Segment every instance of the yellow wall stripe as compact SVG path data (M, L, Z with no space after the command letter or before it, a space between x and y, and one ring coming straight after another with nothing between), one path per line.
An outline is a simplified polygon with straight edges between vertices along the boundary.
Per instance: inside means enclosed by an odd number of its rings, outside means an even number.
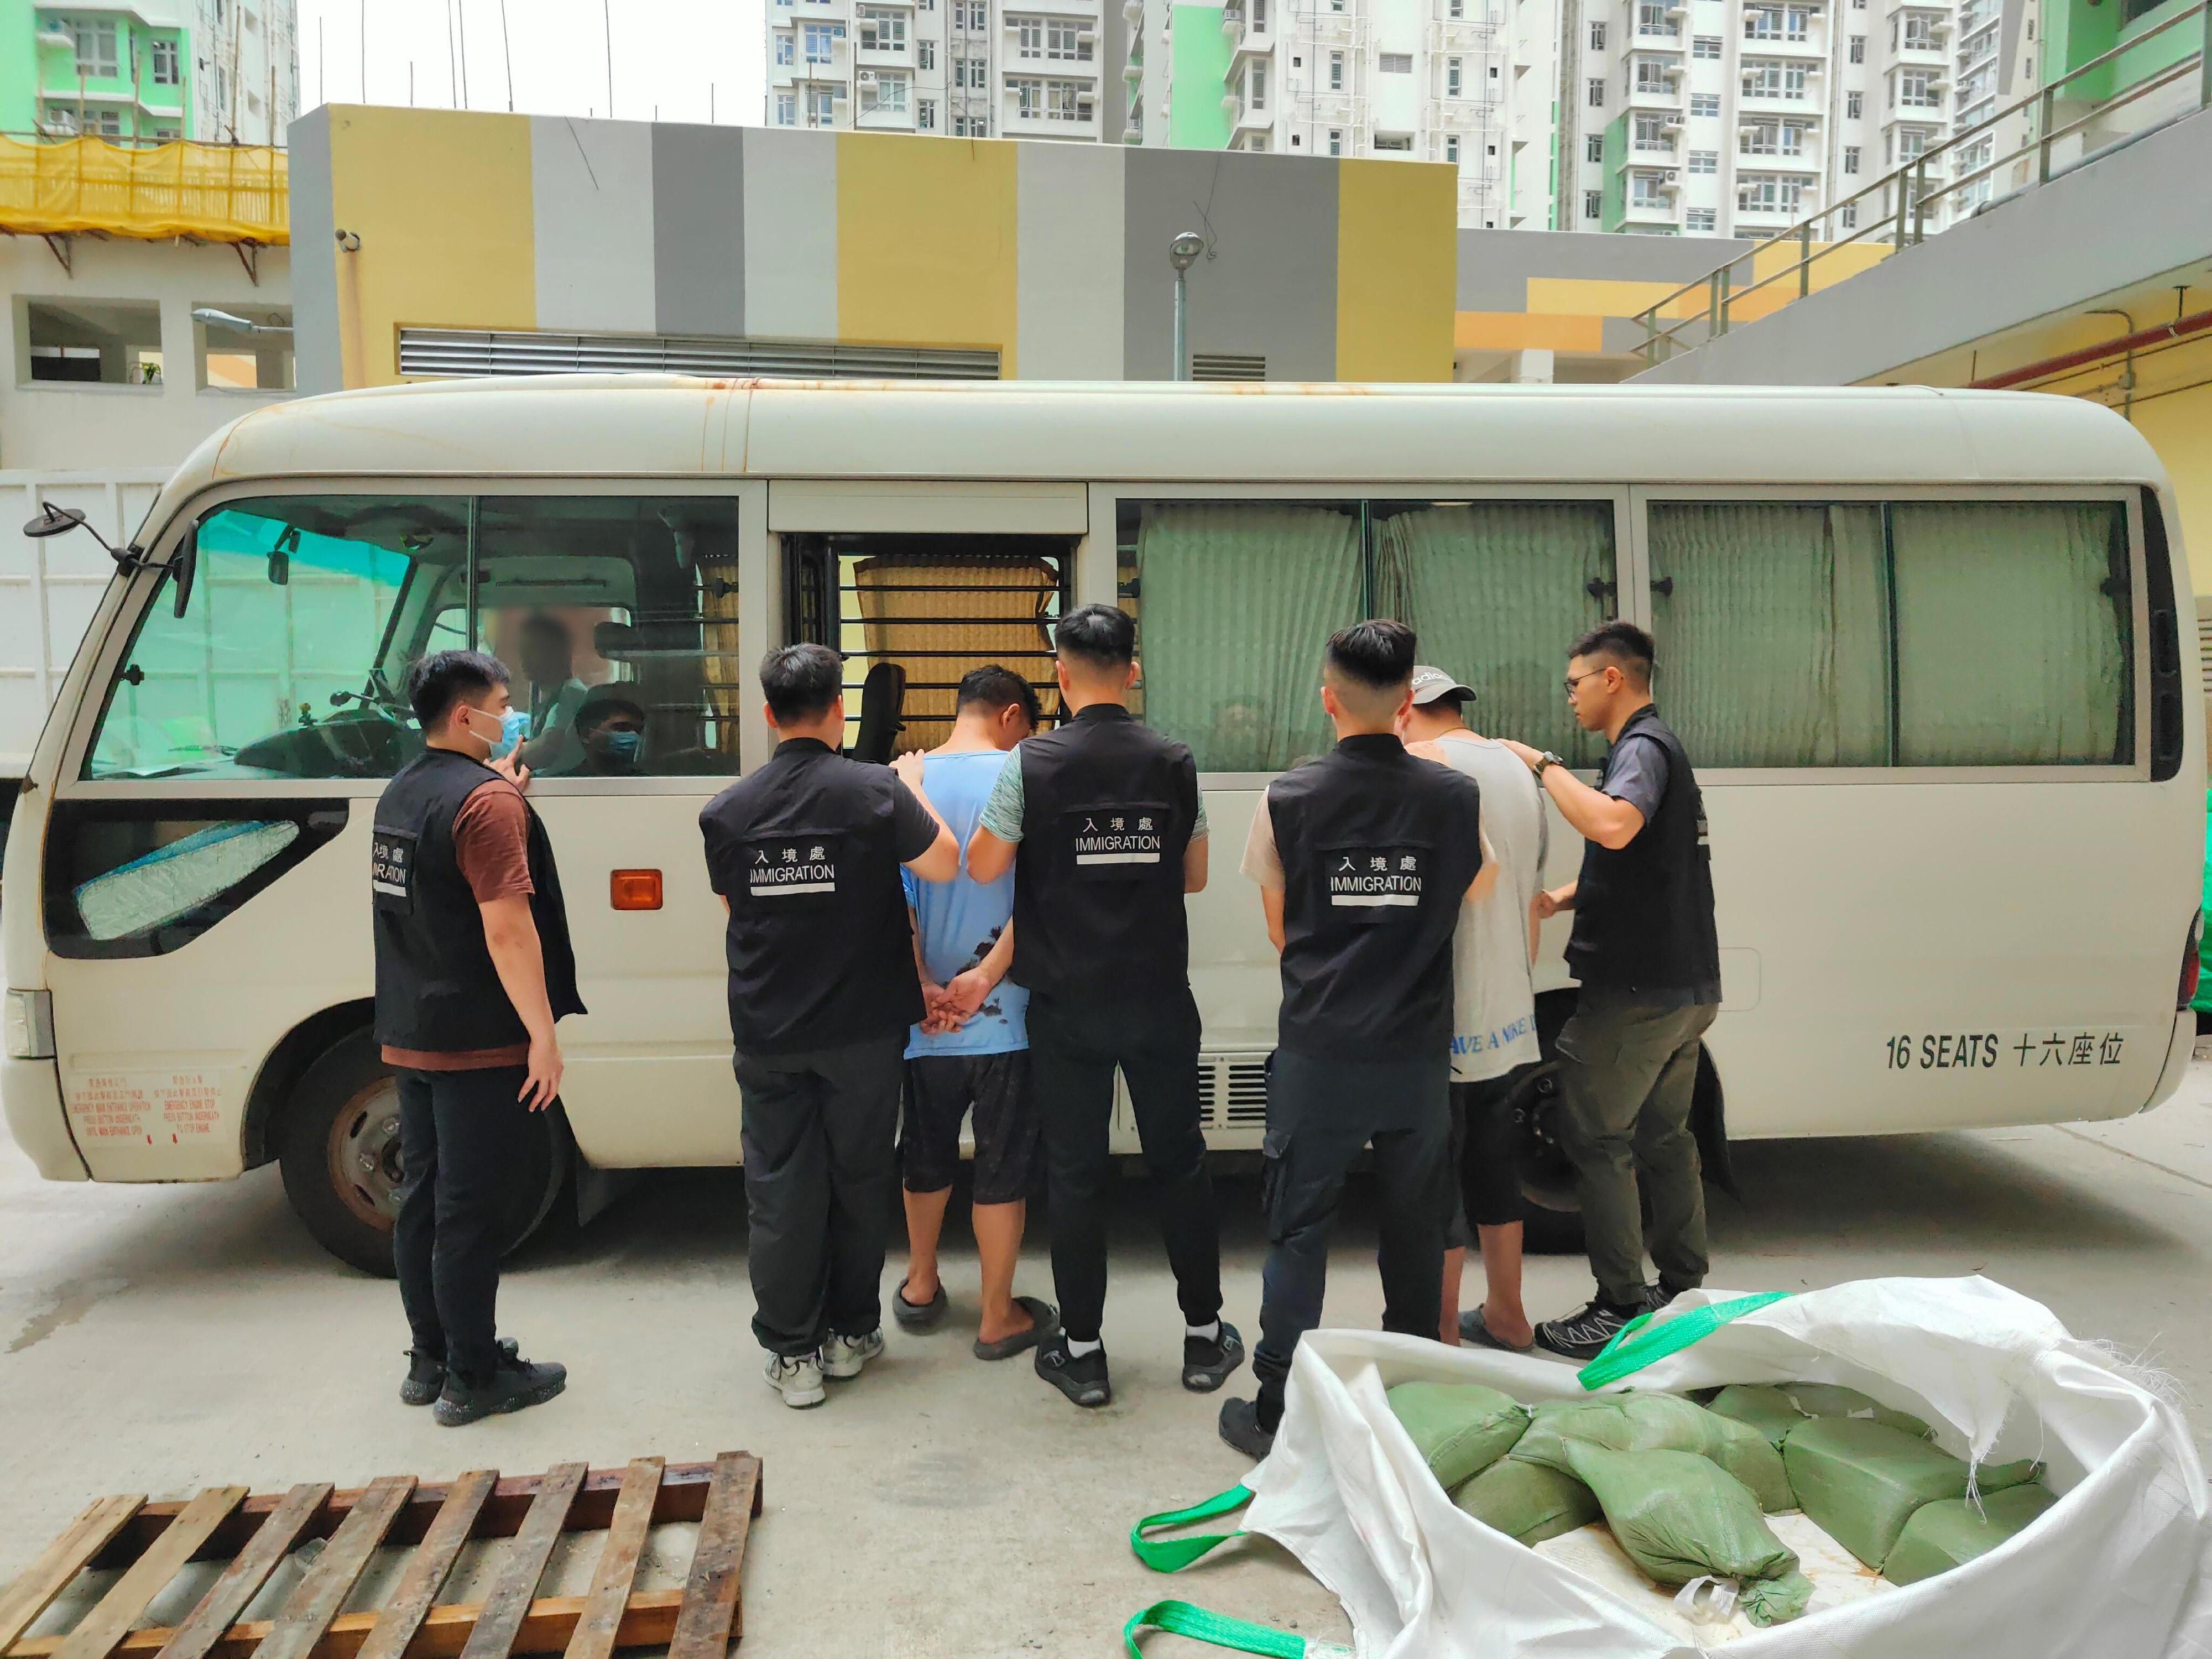
M1462 350L1515 350L1544 349L1583 353L1601 352L1603 318L1503 312L1459 312L1455 318L1455 344Z
M1017 149L1007 141L962 142L848 132L837 134L837 331L841 340L999 349L1003 379L1017 374L1018 210Z
M406 109L339 106L330 112L331 194L335 226L362 236L359 251L337 254L343 384L352 387L397 382L398 331L403 325L531 329L536 326L530 122L528 117L501 113L442 112L430 120Z
M1340 380L1448 381L1451 378L1456 281L1456 169L1444 164L1346 159L1338 162L1336 374Z

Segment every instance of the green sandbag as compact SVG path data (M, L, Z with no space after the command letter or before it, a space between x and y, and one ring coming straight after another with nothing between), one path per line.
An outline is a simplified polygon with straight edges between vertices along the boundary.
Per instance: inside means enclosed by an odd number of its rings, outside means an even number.
M1591 1490L1573 1476L1539 1464L1508 1457L1498 1460L1452 1492L1453 1503L1461 1510L1528 1547L1584 1527L1600 1517L1600 1507Z
M1797 1557L1770 1530L1749 1489L1702 1455L1677 1450L1615 1451L1573 1439L1565 1452L1573 1474L1590 1487L1616 1540L1648 1576L1662 1584L1680 1585L1704 1575L1744 1579L1778 1577L1798 1568Z
M1930 1502L1964 1498L1969 1471L1965 1462L1900 1429L1862 1418L1831 1417L1810 1419L1790 1432L1782 1452L1790 1485L1806 1515L1868 1566L1880 1569L1915 1510Z
M1670 1449L1705 1455L1743 1483L1769 1514L1796 1509L1780 1454L1759 1431L1674 1395L1654 1393L1632 1393L1601 1401L1565 1402L1536 1407L1529 1430L1512 1451L1517 1459L1565 1471L1565 1443L1576 1440L1620 1451Z
M1747 1425L1759 1431L1778 1450L1790 1431L1808 1419L1808 1413L1800 1410L1784 1389L1775 1385L1734 1384L1718 1390L1706 1407L1717 1415Z
M1917 1416L1881 1405L1863 1392L1838 1385L1803 1382L1789 1382L1774 1385L1808 1417L1869 1419L1915 1437L1924 1437L1929 1433L1929 1425Z
M1775 1578L1749 1581L1741 1587L1738 1605L1756 1626L1764 1627L1792 1620L1804 1613L1814 1591L1814 1583L1802 1572L1792 1571Z
M1928 1503L1912 1515L1883 1565L1882 1576L1900 1586L1933 1577L1975 1559L2021 1532L2057 1502L2056 1497L2040 1485L2025 1483L1989 1494L1978 1510L1973 1501L1963 1498Z
M1529 1422L1529 1410L1502 1392L1480 1384L1412 1382L1389 1389L1386 1396L1391 1409L1422 1454L1431 1473L1447 1490L1456 1487L1506 1454L1522 1437Z

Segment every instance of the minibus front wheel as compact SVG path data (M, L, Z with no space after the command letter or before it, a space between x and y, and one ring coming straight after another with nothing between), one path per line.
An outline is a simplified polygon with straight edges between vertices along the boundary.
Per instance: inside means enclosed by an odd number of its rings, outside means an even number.
M307 1231L331 1255L365 1273L392 1276L392 1233L398 1206L402 1176L398 1083L369 1032L357 1030L331 1048L301 1076L276 1132L276 1151L288 1198ZM526 1240L551 1212L568 1171L568 1139L557 1108L528 1115L529 1133L517 1151L509 1220L509 1253Z

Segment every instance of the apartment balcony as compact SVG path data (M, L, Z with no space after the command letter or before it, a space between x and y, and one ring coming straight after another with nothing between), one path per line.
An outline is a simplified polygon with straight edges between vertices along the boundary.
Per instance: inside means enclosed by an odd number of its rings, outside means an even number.
M1778 173L1817 176L1824 172L1824 160L1817 149L1808 146L1793 153L1769 153L1739 150L1737 156L1737 170Z
M1631 111L1661 111L1677 113L1685 106L1680 73L1678 69L1670 76L1656 80L1631 82L1623 90L1624 106Z
M1674 27L1662 31L1639 27L1634 33L1631 45L1633 52L1640 55L1666 54L1671 57L1680 57L1686 49L1680 27Z
M789 9L794 19L801 21L849 21L851 8L847 0L791 0Z
M1824 31L1810 31L1803 40L1744 36L1739 46L1743 55L1795 61L1817 62L1825 64L1831 53Z
M1739 89L1738 107L1739 114L1770 114L1811 118L1820 114L1826 106L1818 91L1818 75L1808 75L1806 85L1802 91L1792 92L1789 90L1759 91L1747 86Z
M903 42L895 46L867 44L864 40L854 42L853 58L857 66L901 69L912 68L913 54L910 46Z
M1627 153L1616 165L1615 170L1632 172L1639 167L1678 165L1682 156L1679 137L1669 137L1663 140L1631 140Z
M1272 132L1274 118L1273 112L1264 105L1255 106L1239 94L1232 92L1224 95L1220 100L1223 110L1228 115L1231 130L1231 142L1246 134Z
M1682 217L1678 194L1662 194L1645 198L1628 198L1624 204L1625 222L1631 224L1644 225L1679 225Z

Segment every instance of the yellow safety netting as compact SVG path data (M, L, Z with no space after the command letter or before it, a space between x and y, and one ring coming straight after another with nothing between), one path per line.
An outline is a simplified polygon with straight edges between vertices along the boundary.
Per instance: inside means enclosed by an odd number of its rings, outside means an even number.
M210 241L289 243L288 155L279 149L177 142L150 148L128 148L91 137L51 143L23 143L0 137L0 232L31 234L92 233L150 240L184 235Z

